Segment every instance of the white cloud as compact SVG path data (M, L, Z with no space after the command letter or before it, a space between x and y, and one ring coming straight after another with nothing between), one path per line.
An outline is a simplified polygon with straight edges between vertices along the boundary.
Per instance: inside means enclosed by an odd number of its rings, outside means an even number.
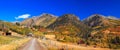
M32 15L29 14L25 14L21 15L17 17L14 18L17 19L21 19L22 18L23 19L30 18L28 17Z

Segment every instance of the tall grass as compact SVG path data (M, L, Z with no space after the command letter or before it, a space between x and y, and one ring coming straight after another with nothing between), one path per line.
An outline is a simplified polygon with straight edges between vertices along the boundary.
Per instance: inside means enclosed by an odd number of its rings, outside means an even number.
M3 45L8 44L13 41L21 38L16 37L6 36L0 36L0 46Z
M43 46L47 48L49 50L110 50L106 48L95 48L87 46L83 46L72 44L68 44L55 41L51 40L40 40L39 38L39 41L42 45L43 43Z
M3 38L0 38L1 39L3 40L0 40L1 45L0 46L0 50L16 50L25 43L31 38L20 38L10 37L0 36L1 37Z

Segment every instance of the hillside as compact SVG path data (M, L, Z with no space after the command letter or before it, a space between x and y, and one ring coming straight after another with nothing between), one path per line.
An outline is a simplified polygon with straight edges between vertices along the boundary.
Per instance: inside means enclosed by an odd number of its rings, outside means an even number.
M57 19L56 21L47 27L47 28L51 29L55 31L56 34L57 32L56 37L56 39L62 41L72 42L76 42L80 39L78 38L87 38L85 37L89 36L90 28L81 22L78 18L78 17L72 14L67 14L63 15L58 18ZM76 40L76 38L77 38L77 39Z
M120 20L116 19L109 18L105 16L97 14L93 15L89 17L83 21L81 22L77 17L77 16L70 14L66 14L64 15L59 17L54 23L47 27L48 28L52 29L53 30L58 32L60 34L55 36L58 36L55 38L59 40L57 41L70 42L74 42L76 43L80 40L82 40L84 44L92 46L91 45L93 46L105 48L110 48L115 49L119 48L120 44L119 46L120 42L120 30L119 32L120 26Z
M91 33L90 38L89 36L86 44L91 45L93 45L101 47L110 48L115 48L113 49L118 48L119 48L120 44L119 46L120 42L120 31L119 33L120 27L120 20L116 19L108 18L106 16L100 15L96 14L98 15L93 15L89 17L83 21L84 23L92 28L93 28Z
M1 21L0 22L0 31L7 32L11 31L15 32L19 34L24 34L24 35L30 32L32 32L32 30L28 28L23 28L15 24L9 22Z

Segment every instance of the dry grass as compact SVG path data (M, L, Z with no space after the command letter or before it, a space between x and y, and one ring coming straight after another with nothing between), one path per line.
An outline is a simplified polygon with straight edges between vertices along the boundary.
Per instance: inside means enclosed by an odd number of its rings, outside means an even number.
M108 50L110 49L101 48L97 48L86 46L82 46L78 45L70 44L63 43L51 40L39 40L39 42L43 44L47 49L48 47L48 50Z
M13 41L21 38L9 36L0 36L0 46L3 45L8 44Z
M31 38L24 38L22 39L17 40L13 41L12 41L8 44L7 44L0 46L0 50L17 50L18 47L23 46L21 45L25 43Z

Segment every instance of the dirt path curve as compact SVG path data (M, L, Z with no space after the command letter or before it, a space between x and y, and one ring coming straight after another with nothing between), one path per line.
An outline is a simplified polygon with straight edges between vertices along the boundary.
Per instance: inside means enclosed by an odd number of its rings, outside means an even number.
M37 40L36 38L32 38L30 41L23 46L22 47L21 46L19 50L44 50L44 49Z

